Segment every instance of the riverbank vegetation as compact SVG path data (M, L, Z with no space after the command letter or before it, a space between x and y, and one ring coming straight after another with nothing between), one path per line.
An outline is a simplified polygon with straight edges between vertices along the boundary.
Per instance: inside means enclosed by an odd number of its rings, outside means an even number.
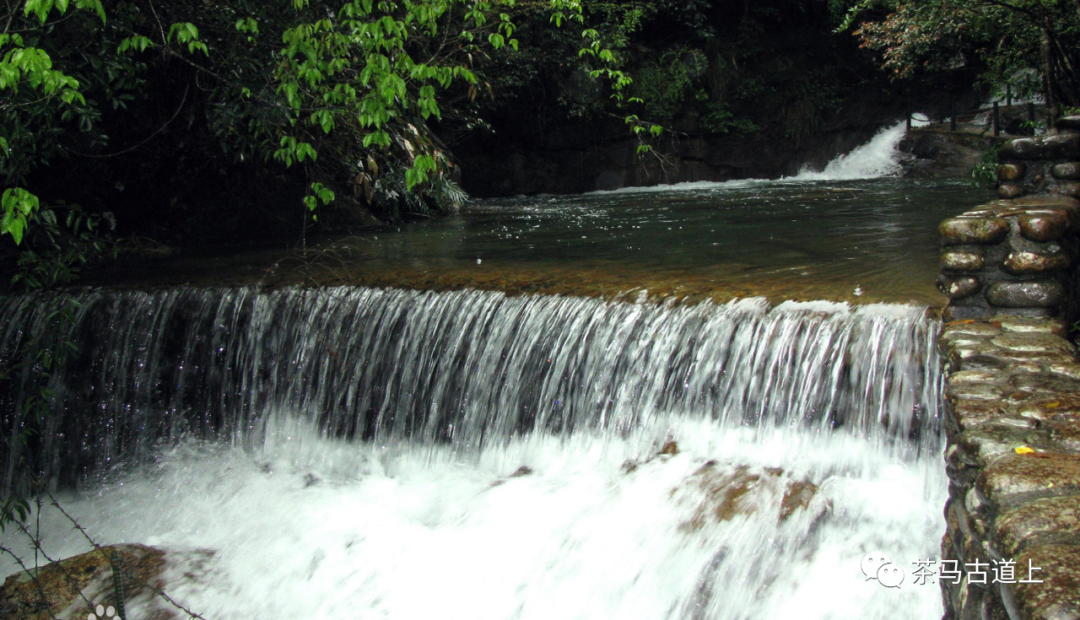
M536 144L598 144L631 136L643 157L663 156L663 138L711 134L753 150L767 142L776 153L804 149L825 132L884 122L914 102L940 108L970 98L973 84L1007 81L1022 95L1042 89L1050 101L1075 106L1077 12L1062 2L905 1L771 0L760 3L574 0L469 2L464 0L309 2L102 0L8 0L0 17L0 167L3 197L0 225L0 269L32 287L70 282L82 267L122 252L152 252L157 245L266 240L295 243L309 232L449 212L467 198L466 188L483 186L485 154L511 152Z
M1080 4L1071 0L864 0L849 10L841 29L852 28L864 46L881 53L882 67L898 78L924 78L929 75L951 74L964 67L976 68L979 84L990 90L1004 91L1007 86L1017 98L1041 98L1045 105L1050 126L1065 108L1080 106Z
M432 127L468 121L468 102L493 89L484 67L501 48L518 49L509 1L469 3L457 0L418 3L360 0L327 7L321 3L195 2L122 1L105 7L99 0L29 0L9 3L0 36L0 110L0 171L4 186L0 235L17 246L47 247L53 240L47 227L29 225L33 219L71 229L76 219L98 230L97 218L163 239L214 237L206 231L302 228L318 218L318 206L335 203L338 215L358 220L370 210L387 217L445 207L464 196L454 181L454 163ZM590 76L609 79L618 99L624 78L594 29L585 28L580 3L558 0L544 6L550 19L577 33L581 51L591 55ZM280 208L289 202L306 207L305 212Z

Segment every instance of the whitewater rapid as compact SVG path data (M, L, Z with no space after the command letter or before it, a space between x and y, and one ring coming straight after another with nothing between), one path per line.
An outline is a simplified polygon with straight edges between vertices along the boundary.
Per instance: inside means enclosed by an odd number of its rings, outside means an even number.
M890 127L883 127L871 140L847 153L838 155L819 171L805 165L796 175L777 179L742 179L718 182L702 181L634 187L592 192L596 194L617 193L641 193L698 190L721 190L780 184L795 184L820 181L848 181L880 178L898 175L902 171L901 154L898 148L900 142L906 134L906 123L902 122Z
M167 550L166 591L187 607L210 619L619 619L930 618L941 614L939 586L910 579L893 589L865 577L860 562L870 552L886 553L910 575L916 561L937 558L947 483L940 462L936 325L919 307L788 302L772 309L762 299L690 306L462 291L448 293L343 288L281 291L182 289L154 292L85 291L76 296L80 357L52 373L59 415L45 445L58 454L81 453L85 469L72 472L73 459L37 462L75 480L77 489L57 493L62 506L101 544L142 543ZM22 335L43 329L57 309L74 301L62 293L0 300L0 352L18 352ZM90 549L71 523L48 503L31 521L49 558L64 558ZM27 538L9 528L0 543L28 561L34 557ZM784 509L791 488L812 489L803 503ZM143 618L156 603L135 600L128 617ZM745 493L736 505L717 503L728 492ZM10 557L3 556L0 574L18 572Z
M788 617L869 619L932 618L942 613L937 585L908 583L888 589L862 575L859 561L871 551L884 551L903 567L938 555L946 481L937 460L888 456L853 437L777 429L763 435L702 421L671 420L618 439L587 434L568 438L530 437L485 452L480 460L430 462L430 445L379 446L326 440L300 423L276 429L264 449L255 452L193 440L163 451L153 466L113 476L102 486L82 494L61 496L62 503L101 543L138 542L170 550L169 594L207 618L266 620L364 618L489 620L567 618L655 618L764 619ZM809 479L819 486L815 509L827 502L829 513L814 525L814 511L803 511L778 527L766 500L761 512L687 530L702 495L690 482L695 471L714 458L721 466L780 467L788 479ZM59 513L47 507L41 522L49 555L63 558L89 548ZM676 438L681 453L652 459L661 440ZM214 550L209 563L192 553L200 549ZM507 478L523 465L533 473ZM626 461L642 463L628 474Z

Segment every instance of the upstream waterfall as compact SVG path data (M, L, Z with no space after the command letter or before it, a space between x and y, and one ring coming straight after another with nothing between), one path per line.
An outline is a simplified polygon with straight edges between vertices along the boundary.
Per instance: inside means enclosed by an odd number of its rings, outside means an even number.
M34 334L68 333L79 349L44 376L30 365L16 366L1 397L6 435L33 427L28 445L5 453L5 485L19 486L11 465L24 458L56 485L68 510L102 543L133 542L162 546L170 551L170 595L208 618L733 618L928 618L941 613L937 585L908 581L899 588L886 588L860 573L860 560L871 551L888 552L900 566L936 556L945 486L939 463L939 373L934 344L937 326L916 307L742 300L723 305L612 301L576 297L354 288L277 290L178 288L151 292L103 290L0 298L0 359L9 366L33 346ZM61 558L87 549L64 518L46 508L40 516L49 555ZM54 413L41 424L18 411L44 385ZM2 535L5 546L31 553L17 534Z

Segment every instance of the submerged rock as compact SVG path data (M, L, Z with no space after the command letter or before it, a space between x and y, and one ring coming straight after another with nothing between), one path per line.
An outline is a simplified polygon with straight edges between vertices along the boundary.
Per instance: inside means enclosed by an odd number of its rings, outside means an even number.
M789 479L780 468L767 468L756 470L744 465L722 466L711 460L693 474L685 485L672 491L672 496L680 495L685 492L700 493L700 500L691 519L681 525L684 530L697 531L710 522L722 522L758 514L763 510L775 510L777 522L784 522L800 511L811 510L814 519L822 517L830 508L828 500L818 500L818 487L810 481Z
M512 473L504 478L492 482L489 488L494 488L502 485L511 479L524 477L532 475L534 472L532 468L522 465Z
M625 461L621 467L621 471L625 474L630 474L637 470L639 466L650 463L661 457L668 457L677 455L679 452L677 441L668 438L660 447L658 451L646 459L642 460L632 459Z
M526 476L533 474L533 470L529 467L523 465L513 472L509 477L514 478Z

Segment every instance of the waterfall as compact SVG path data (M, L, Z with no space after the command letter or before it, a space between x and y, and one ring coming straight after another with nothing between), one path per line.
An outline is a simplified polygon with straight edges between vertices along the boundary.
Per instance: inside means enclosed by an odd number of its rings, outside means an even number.
M597 194L649 193L696 190L719 190L771 185L779 183L795 183L815 181L839 181L873 179L883 177L897 176L902 171L901 154L897 147L906 134L906 124L902 122L890 127L882 128L870 141L834 158L820 171L815 171L805 164L795 176L783 177L778 180L754 179L741 179L720 182L708 181L697 181L624 188L591 192Z
M668 306L555 296L509 297L501 293L472 291L442 293L393 290L339 288L279 291L180 289L157 292L91 291L73 296L46 293L0 300L6 328L0 335L0 358L13 361L26 334L45 333L65 303L76 308L70 339L81 346L76 357L52 372L53 415L44 431L41 470L70 477L122 459L147 454L156 442L189 434L259 444L269 416L288 415L311 421L326 436L375 440L381 444L409 439L424 443L451 442L458 450L473 451L531 432L566 434L585 429L619 434L659 415L705 416L734 425L798 425L821 429L847 427L867 436L913 436L937 421L933 330L917 310L898 307L787 303L771 311L760 298L723 305ZM7 394L5 405L16 412L33 387L26 385ZM8 417L6 432L25 423L16 417ZM81 472L61 471L77 462ZM36 380L25 368L21 381Z
M906 124L901 122L893 126L882 129L867 143L856 148L849 153L840 155L829 162L823 170L819 172L804 168L796 176L788 179L794 181L823 181L865 179L897 175L901 169L898 146L901 140L906 135Z
M688 305L471 291L431 292L353 288L260 290L181 288L151 292L96 290L0 298L0 363L14 369L0 398L7 435L31 425L37 433L20 454L6 454L6 484L13 485L10 463L22 457L59 484L66 508L102 542L140 542L170 548L171 594L208 618L552 618L688 618L744 620L792 616L858 618L930 617L941 612L937 587L886 589L859 574L860 557L881 550L905 562L935 554L944 486L939 469L937 325L912 306L787 303L772 307L760 299ZM46 375L16 362L40 333L66 334L79 348ZM64 557L86 549L64 518L46 509L40 519L50 557ZM17 411L45 382L53 412L42 426ZM721 508L713 506L725 487L745 493ZM33 554L10 532L1 536L6 547ZM806 501L791 514L789 496L800 492ZM199 547L214 550L212 559L190 555ZM678 447L657 454L669 439Z

